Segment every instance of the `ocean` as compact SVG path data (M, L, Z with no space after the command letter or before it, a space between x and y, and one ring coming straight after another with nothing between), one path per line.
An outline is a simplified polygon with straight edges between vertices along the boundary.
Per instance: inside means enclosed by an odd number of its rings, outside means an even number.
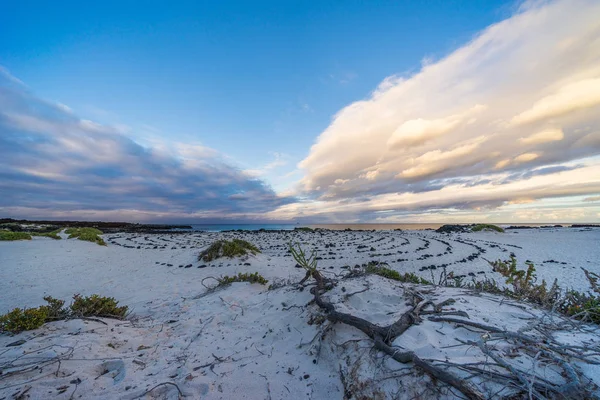
M395 229L412 230L436 229L445 224L439 223L414 223L392 224L370 224L367 223L363 224L191 224L193 231L207 231L214 232L232 230L246 230L253 231L262 229L267 230L292 230L299 227L319 228L333 230L342 230L346 229L359 230L393 230ZM552 223L543 224L537 223L505 223L503 224L495 224L503 227L510 226L552 226L556 224ZM571 224L563 224L568 227Z

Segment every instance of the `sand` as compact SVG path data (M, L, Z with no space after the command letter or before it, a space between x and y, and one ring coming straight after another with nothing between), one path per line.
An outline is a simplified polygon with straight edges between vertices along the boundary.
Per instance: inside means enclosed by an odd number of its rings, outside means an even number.
M289 398L342 399L351 377L353 393L405 398L413 396L455 398L459 392L433 386L429 378L408 364L400 364L373 350L368 338L354 327L324 322L309 292L290 285L271 291L264 285L236 283L207 295L202 278L257 271L272 282L297 282L305 275L285 249L290 240L319 249L319 267L326 276L340 276L359 265L376 259L401 272L413 272L427 279L437 278L443 267L468 279L492 278L503 281L486 260L507 259L512 252L521 262L534 261L539 279L553 281L556 277L562 286L585 290L588 286L580 266L600 274L600 228L549 228L491 233L438 234L432 231L318 232L225 232L173 234L104 234L107 247L71 239L56 241L44 237L22 242L0 242L0 311L41 305L45 294L68 300L74 293L111 295L133 310L132 320L74 320L49 323L40 329L11 336L0 336L0 365L4 365L0 380L0 399L26 392L26 398L170 398ZM450 297L458 300L451 310L467 312L471 320L513 331L529 329L527 325L542 317L549 318L547 312L489 295L479 295L460 289L400 284L373 275L342 281L326 296L340 310L384 326L407 310L407 293L417 289L438 302ZM455 338L476 341L482 334L448 323L425 320L395 340L393 345L411 349L424 359L470 362L485 359L477 348L458 346ZM218 239L234 237L247 239L262 249L262 253L242 259L224 259L209 263L197 261L198 250ZM580 342L591 348L600 344L600 336L594 328L574 329L560 322L555 338L566 343ZM600 368L573 361L595 383L600 385ZM46 363L41 369L9 375L41 360ZM545 373L548 380L559 382L563 378L550 368ZM491 383L483 385L490 397L499 390ZM27 341L20 346L4 347L20 339ZM521 361L526 368L531 361L525 357Z

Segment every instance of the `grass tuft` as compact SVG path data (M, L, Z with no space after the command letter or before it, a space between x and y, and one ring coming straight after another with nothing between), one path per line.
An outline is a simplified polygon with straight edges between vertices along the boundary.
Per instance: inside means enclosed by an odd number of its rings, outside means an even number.
M234 239L230 241L226 240L220 240L212 244L206 249L201 252L198 257L199 261L209 262L222 257L226 257L230 258L247 255L249 253L253 254L260 253L260 250L254 245L244 240L238 239Z

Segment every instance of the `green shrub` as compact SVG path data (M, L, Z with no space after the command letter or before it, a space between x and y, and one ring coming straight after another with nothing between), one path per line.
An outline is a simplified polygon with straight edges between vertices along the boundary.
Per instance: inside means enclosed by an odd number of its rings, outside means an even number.
M30 232L31 236L48 237L56 240L60 240L62 238L57 234L60 233L61 229L58 229L50 232Z
M7 241L26 240L30 240L32 239L30 234L25 232L15 232L3 230L0 230L0 241Z
M66 301L58 299L49 296L45 296L44 299L48 304L44 306L40 306L39 309L45 310L46 314L46 322L61 320L67 318L69 314L69 310L63 307Z
M24 309L16 308L4 315L0 316L0 332L18 333L23 331L36 329L42 326L44 323L72 318L88 317L92 316L123 319L127 314L128 306L118 307L118 302L112 298L95 295L88 297L82 297L75 294L74 301L69 308L64 308L65 301L48 296L43 297L47 304L36 308L32 308Z
M219 286L227 285L236 282L243 282L256 283L265 285L269 282L263 277L256 272L254 273L238 273L238 275L231 276L224 276L218 279L219 283L218 287Z
M82 228L69 228L65 230L65 233L69 235L69 239L74 238L81 240L97 243L98 245L107 246L103 239L99 235L103 235L103 232L95 228L85 227Z
M494 231L502 233L505 232L504 229L498 226L490 224L476 224L471 227L471 231L475 232L484 231Z
M209 262L222 257L226 257L230 258L234 257L247 255L249 252L253 254L260 253L260 250L254 245L244 240L238 239L234 239L230 241L226 240L220 240L214 243L200 253L198 259L201 261Z
M412 273L408 273L401 274L394 270L385 267L380 264L377 264L370 262L365 269L365 273L373 274L387 278L393 280L402 282L420 284L432 284L431 282Z
M83 297L77 294L73 298L74 300L70 307L70 309L73 315L79 317L88 317L92 316L122 319L127 315L128 310L127 306L118 307L118 301L111 297L105 297L94 294L88 297Z
M509 261L498 261L490 263L495 271L507 278L506 283L511 285L513 289L506 289L501 293L507 296L530 302L548 308L554 309L561 313L586 322L600 323L600 289L598 285L599 275L582 268L590 284L592 291L586 293L573 290L564 290L559 287L556 279L549 289L546 282L536 283L535 267L532 262L527 262L527 270L517 270L516 259L512 256Z
M12 333L18 333L23 331L36 329L42 326L47 320L48 314L46 309L42 307L37 308L32 308L24 309L16 308L4 315L0 316L0 331Z

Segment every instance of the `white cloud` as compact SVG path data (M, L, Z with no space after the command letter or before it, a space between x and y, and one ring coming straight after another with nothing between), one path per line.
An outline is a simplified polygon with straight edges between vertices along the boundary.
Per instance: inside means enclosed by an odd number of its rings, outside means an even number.
M526 2L513 17L489 27L467 44L440 60L423 63L422 70L411 76L391 76L383 80L369 98L351 104L338 112L328 127L323 131L299 166L306 173L300 184L306 196L320 200L309 207L328 209L329 205L354 204L355 212L371 203L353 200L366 196L371 202L386 199L386 209L392 209L400 197L413 196L414 206L444 204L449 195L453 202L469 202L470 190L440 191L440 187L457 181L468 182L472 187L504 171L512 174L510 179L531 180L531 174L546 166L544 182L552 187L561 174L550 166L600 154L600 18L600 2L593 0L559 0L546 2ZM507 182L497 180L488 188L497 194L506 189ZM498 197L486 199L490 206L497 206ZM431 202L424 200L428 193L436 193ZM583 187L567 186L579 193ZM537 190L538 194L552 195L549 191ZM519 192L519 197L532 197Z

